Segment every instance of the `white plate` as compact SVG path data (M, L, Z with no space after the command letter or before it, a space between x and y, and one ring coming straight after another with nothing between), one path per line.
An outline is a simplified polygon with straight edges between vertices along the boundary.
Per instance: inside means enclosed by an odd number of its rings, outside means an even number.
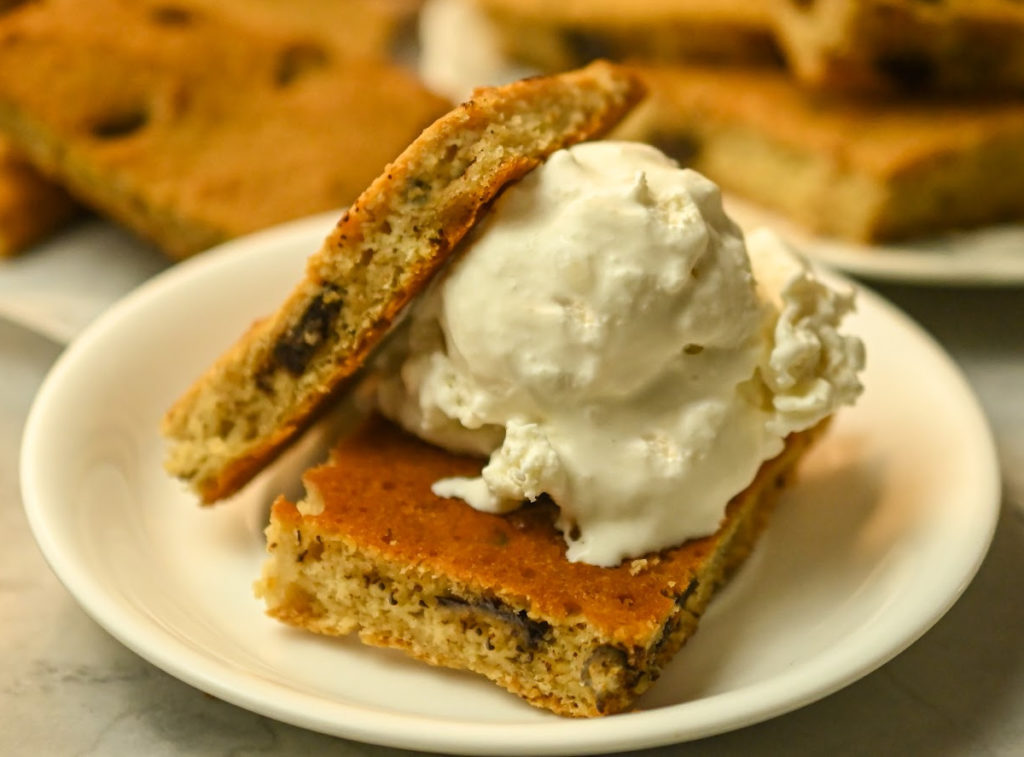
M66 344L111 304L142 282L170 265L168 258L124 229L99 219L90 219L62 231L21 255L0 262L0 315L22 325L59 343Z
M896 283L959 286L1016 286L1024 284L1024 223L1008 223L907 241L870 245L813 235L778 214L734 196L726 196L726 208L739 225L748 231L763 226L773 229L816 261L857 276Z
M503 754L603 752L683 741L747 725L807 704L870 672L910 644L943 614L970 581L991 539L998 506L998 480L992 441L976 401L956 368L930 339L892 307L865 291L852 326L868 343L867 391L856 408L842 413L827 439L810 457L749 564L714 602L699 631L634 713L588 721L561 719L530 707L477 676L427 667L393 652L294 631L265 617L249 589L264 559L261 530L275 482L293 481L295 460L284 461L231 502L205 510L161 471L162 444L157 431L161 413L192 379L255 317L271 309L300 274L305 257L327 232L334 215L303 221L227 245L159 275L102 316L63 354L40 390L25 429L21 472L25 505L35 536L56 574L89 613L122 642L161 668L201 689L252 710L311 729L376 743L447 752Z

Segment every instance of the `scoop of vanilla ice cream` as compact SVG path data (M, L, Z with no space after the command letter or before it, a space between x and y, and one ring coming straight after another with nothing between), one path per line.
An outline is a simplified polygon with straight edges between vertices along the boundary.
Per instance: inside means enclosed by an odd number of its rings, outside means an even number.
M770 431L781 436L810 427L842 405L853 404L863 389L858 376L865 364L864 345L858 337L839 333L838 324L854 308L853 291L839 292L829 288L814 276L806 261L768 229L757 229L747 237L747 246L760 298L771 305L772 317L766 323L771 330L765 340L768 350L759 369L759 377L770 393L773 414L768 422Z
M479 478L449 478L434 484L437 495L460 497L476 508L500 513L547 493L561 509L557 525L568 543L568 558L605 566L716 531L729 499L751 482L761 462L781 451L786 433L810 426L858 393L859 343L835 331L851 301L816 282L803 262L773 238L759 238L754 272L740 232L723 212L717 187L696 173L682 168L653 148L635 143L593 142L560 151L502 195L465 244L459 258L412 312L404 338L396 340L378 387L378 404L384 413L427 440L454 450L491 456Z

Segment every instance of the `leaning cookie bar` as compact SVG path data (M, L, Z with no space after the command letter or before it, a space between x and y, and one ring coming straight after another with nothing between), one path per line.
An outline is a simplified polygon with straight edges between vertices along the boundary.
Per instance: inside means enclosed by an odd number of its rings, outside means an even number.
M171 442L166 469L189 482L206 503L221 499L239 489L298 434L358 368L408 302L425 286L501 187L522 176L555 150L607 132L643 95L636 77L610 64L599 62L579 71L483 90L425 130L350 207L321 247L308 261L306 275L274 316L256 324L181 397L164 418L163 433Z
M434 497L429 486L440 477L478 473L480 460L455 456L413 438L378 418L338 445L328 463L306 473L307 499L297 506L281 498L274 505L267 533L269 555L256 589L271 616L291 625L330 636L357 633L366 644L397 648L428 663L478 672L534 705L568 716L598 716L629 710L694 631L713 593L734 573L751 550L792 470L826 425L790 436L781 455L763 464L752 485L732 499L717 533L610 569L566 560L563 536L553 527L554 506L538 502L503 517L474 510L461 501Z

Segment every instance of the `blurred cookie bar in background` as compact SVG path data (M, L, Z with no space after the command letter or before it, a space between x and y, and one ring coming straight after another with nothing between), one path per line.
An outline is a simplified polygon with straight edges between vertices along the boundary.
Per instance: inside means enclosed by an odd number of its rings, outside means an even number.
M263 20L294 32L319 37L328 44L351 57L371 57L385 60L404 55L406 51L395 49L407 42L413 31L421 0L194 0L198 5L222 10L238 17Z
M969 102L935 101L876 102L813 97L780 71L768 69L728 69L679 65L639 68L650 94L647 103L623 127L619 135L650 142L733 192L784 213L813 231L859 241L900 239L958 227L972 226L1024 217L1024 101Z
M934 3L917 0L773 0L771 9L780 46L795 77L804 85L817 89L869 93L916 94L940 92L974 93L1010 90L1024 93L1024 4L1010 0L942 0Z
M659 0L544 3L539 0L433 0L427 5L469 3L491 27L488 36L508 66L528 64L546 70L568 67L583 58L605 56L636 65L648 83L651 95L618 136L653 143L738 196L781 213L813 233L864 243L912 239L1024 219L1024 5L1003 0L925 2L904 0L781 0L711 3ZM472 77L432 59L423 76L447 93ZM489 61L487 78L498 79L496 63L478 51L476 59ZM428 44L423 49L441 51L454 45Z
M633 58L662 61L679 59L724 62L763 62L777 59L771 33L771 23L767 4L756 0L719 0L715 2L700 0L568 0L554 3L547 0L474 0L499 31L503 52L509 57L548 71L568 69L596 58L622 59Z
M301 216L346 205L427 124L448 108L448 102L430 92L409 72L375 56L350 54L329 40L272 19L265 11L244 17L212 3L114 0L44 0L19 7L0 19L0 127L22 153L88 205L150 239L174 259L184 257L235 236Z

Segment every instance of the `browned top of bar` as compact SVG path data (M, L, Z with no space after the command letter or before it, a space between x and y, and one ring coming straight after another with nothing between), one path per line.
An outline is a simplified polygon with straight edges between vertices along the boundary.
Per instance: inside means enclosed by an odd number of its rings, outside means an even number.
M336 447L331 461L306 473L307 490L323 499L324 511L306 520L332 538L342 538L363 552L396 564L415 567L466 585L471 589L498 596L559 624L580 616L618 642L643 644L671 612L676 602L716 555L724 527L716 534L649 557L642 567L629 559L614 569L567 561L562 536L553 526L555 508L549 503L531 504L505 516L476 511L460 500L439 498L430 492L432 482L449 475L479 475L481 460L456 456L411 437L385 421L375 420ZM733 518L740 504L773 489L774 478L807 447L809 436L794 435L784 453L762 469L753 485L730 503L728 518ZM281 499L275 505L273 517L287 524L302 519L294 505Z

